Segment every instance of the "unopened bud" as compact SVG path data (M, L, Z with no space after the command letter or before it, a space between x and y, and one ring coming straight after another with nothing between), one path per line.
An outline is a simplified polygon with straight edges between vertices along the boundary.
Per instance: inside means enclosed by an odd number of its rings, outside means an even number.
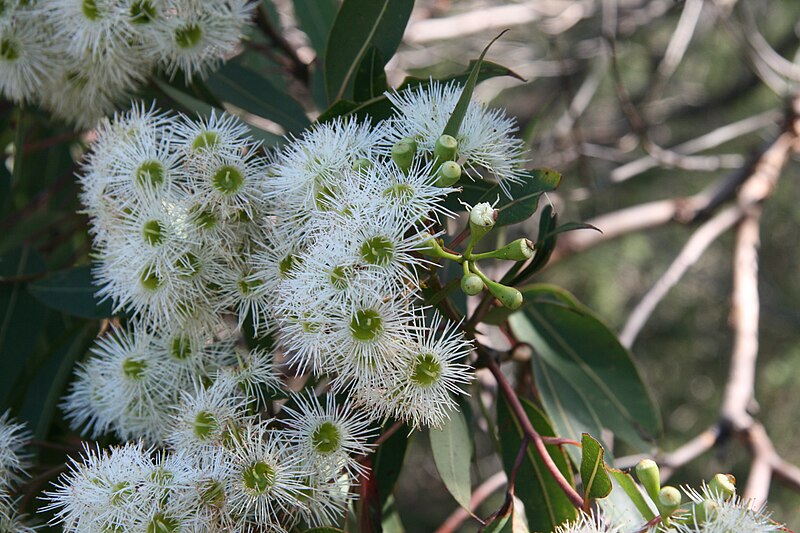
M436 186L441 187L448 187L453 185L459 181L462 173L461 165L454 161L446 161L438 168L437 175Z
M435 143L434 154L437 160L441 163L447 161L451 161L455 159L458 146L457 140L452 136L446 134L439 137Z
M472 208L469 215L469 221L470 225L480 228L490 228L494 226L498 216L498 214L494 208L488 203L479 203Z
M651 499L655 502L659 502L660 490L660 474L658 465L653 461L649 459L643 459L636 465L636 473L640 483L643 485Z
M522 238L514 241L503 247L493 251L473 255L474 259L496 259L518 261L525 261L533 256L534 248L534 243L528 239Z
M682 499L680 491L674 487L670 486L666 486L661 489L659 493L658 503L658 507L663 517L671 515L680 505Z
M391 156L393 160L403 172L407 172L411 167L417 148L417 144L415 140L409 137L406 137L395 143L391 150Z
M463 276L461 280L461 288L463 292L467 295L473 296L479 294L484 288L484 283L478 275L472 273L468 273Z
M724 500L733 496L736 492L735 479L733 475L719 473L714 476L708 484L709 490L713 493L717 493Z
M518 309L523 304L523 297L520 291L515 288L506 286L490 280L484 280L485 283L490 293L498 299L503 305L505 307L512 310Z

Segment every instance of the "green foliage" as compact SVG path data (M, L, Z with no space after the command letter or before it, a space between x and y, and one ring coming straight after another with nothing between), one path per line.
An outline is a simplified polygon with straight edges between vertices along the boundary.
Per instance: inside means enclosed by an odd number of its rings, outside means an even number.
M551 531L558 525L577 516L577 511L570 501L548 471L541 458L537 454L533 444L529 443L526 449L524 458L516 476L515 493L524 504L529 526L532 531ZM500 398L497 403L497 423L502 452L503 467L510 478L521 445L524 433L519 421L513 415L506 400ZM544 414L527 400L521 399L526 413L535 430L542 436L554 436L555 432ZM547 446L547 450L558 468L568 481L572 482L572 471L566 454L557 446Z
M467 420L461 411L456 411L451 413L449 418L441 429L430 429L429 437L434 460L442 480L450 493L461 506L468 510L471 494L470 467L473 450L473 445Z
M52 273L30 284L27 289L36 299L46 306L73 316L85 318L100 319L112 316L112 303L107 299L101 302L95 295L97 288L93 283L91 271L89 266L80 266L69 269Z
M413 6L413 0L345 0L339 10L329 35L325 56L325 75L327 96L331 102L352 97L354 92L352 86L358 70L371 46L378 52L373 54L375 63L370 68L373 73L379 62L381 70L387 60L393 56L400 42Z
M580 471L584 494L584 498L604 498L608 496L612 489L611 481L607 472L604 460L604 449L597 440L587 433L583 433L581 437L581 447L582 455L580 465Z
M520 341L529 343L534 349L534 375L546 410L551 415L560 435L577 441L585 431L598 436L597 427L607 427L636 450L648 451L649 443L660 433L660 418L650 395L628 350L621 345L616 336L590 311L576 301L568 292L556 287L544 285L535 285L524 289L525 305L521 312L510 316L509 321L512 330Z

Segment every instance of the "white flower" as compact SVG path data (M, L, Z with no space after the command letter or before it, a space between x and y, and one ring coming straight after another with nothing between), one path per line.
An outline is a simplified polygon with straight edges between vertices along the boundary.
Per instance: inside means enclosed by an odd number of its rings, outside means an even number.
M50 502L44 509L57 511L53 523L60 522L66 532L90 532L127 527L147 505L146 495L137 489L140 482L153 467L148 451L139 443L113 448L107 451L86 449L82 462L71 458L70 471L61 477L53 492L45 492L44 497Z
M324 407L311 390L307 395L292 395L296 408L290 407L291 402L283 408L290 415L284 422L288 428L285 432L287 438L292 440L298 452L312 468L315 479L330 480L337 480L344 470L354 480L367 469L353 456L366 455L371 449L367 443L368 439L376 435L376 430L370 427L370 420L364 413L353 410L349 401L338 406L334 394L327 394Z
M256 524L269 531L289 531L297 517L297 513L305 507L301 500L303 492L309 490L304 481L309 475L308 469L302 465L302 457L291 453L284 443L281 434L267 428L266 422L256 425L250 425L240 434L232 451L232 472L226 488L232 511L239 519L243 528L246 524Z
M267 182L268 197L275 198L285 210L301 212L310 211L319 207L319 203L339 188L342 174L352 171L358 160L371 158L382 135L381 130L373 127L367 122L358 122L353 118L346 120L337 119L323 124L318 124L304 133L301 138L292 140L278 155L275 163L270 170L270 177Z
M470 102L457 136L457 159L463 161L462 166L476 174L486 171L492 174L508 196L508 183L520 182L524 180L525 173L520 167L525 149L524 142L514 136L517 130L516 124L499 110L486 108L475 102ZM419 154L431 158L437 140L442 134L462 91L462 87L454 83L444 85L432 80L428 85L386 94L396 109L396 115L387 125L387 139L384 149L387 153L391 146L402 139L408 137L416 141Z
M415 427L425 426L440 427L449 416L449 411L457 410L457 404L453 398L454 394L464 394L462 387L473 379L471 368L463 363L472 347L460 331L457 324L450 322L444 324L441 315L436 314L429 325L425 325L421 319L415 329L416 336L403 353L403 363L402 370L394 376L394 383L388 395L388 400L393 407L393 416Z
M240 395L236 394L235 385L228 379L217 379L212 385L207 387L199 383L195 383L192 391L183 392L181 404L175 409L173 428L169 433L168 440L175 449L191 452L202 452L209 447L222 445L232 427L243 420L245 401Z
M275 371L272 354L263 349L255 348L245 353L235 352L236 363L224 369L227 378L231 379L240 393L244 395L247 402L255 401L257 407L262 407L266 405L266 399L271 395L282 390L283 384Z
M31 437L24 425L12 421L8 411L0 416L0 494L4 494L10 487L21 480L28 465L28 458L24 448Z
M219 152L238 153L252 143L249 128L235 116L224 113L217 113L213 109L209 117L199 117L195 120L183 114L173 121L175 145L188 155Z
M18 8L13 10L9 21L0 25L0 93L9 99L19 101L30 101L34 100L41 86L51 76L51 66L58 60L57 56L48 44L47 39L47 26L42 24L30 10Z
M674 526L674 530L681 533L764 533L781 530L781 526L770 519L763 506L752 506L752 502L746 501L735 495L727 498L718 492L712 490L704 483L701 492L685 486L684 491L695 505L686 523L676 520ZM698 506L702 506L704 517L698 517Z
M581 512L579 518L556 528L555 533L621 533L622 529L614 525L609 522L602 513L590 514Z
M188 83L196 74L203 78L208 70L216 68L223 58L233 54L236 50L245 27L249 22L256 4L248 0L231 0L224 2L199 2L191 0L180 0L175 3L175 10L162 26L163 37L155 43L161 54L160 64L169 75L174 76L178 71L183 72Z

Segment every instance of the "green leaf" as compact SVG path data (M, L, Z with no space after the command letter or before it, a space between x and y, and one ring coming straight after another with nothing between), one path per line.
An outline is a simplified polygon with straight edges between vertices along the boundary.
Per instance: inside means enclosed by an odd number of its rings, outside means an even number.
M337 10L337 4L335 0L294 0L294 12L300 27L306 34L311 42L312 46L317 53L317 58L321 60L324 55L328 36L333 25Z
M388 88L385 72L383 68L385 63L380 56L380 53L375 46L370 46L359 66L356 75L354 85L354 98L356 102L366 101L381 96Z
M392 58L400 42L413 7L413 0L344 0L338 12L329 36L325 56L325 75L328 98L331 102L349 97L352 93L351 86L358 67L365 56L370 46L375 46L383 59L387 61Z
M608 468L607 471L612 480L613 486L610 496L599 503L607 517L614 523L623 520L629 520L638 512L642 517L642 522L645 523L651 520L656 516L630 474L613 468Z
M460 96L442 133L444 135L449 135L457 138L461 124L465 115L472 97L478 78L482 61L492 44L502 36L506 32L504 31L492 40L484 49L477 60L473 65L469 75Z
M597 227L587 223L569 222L561 225L548 232L543 236L539 238L540 241L545 239L549 239L554 236L566 232L579 230L586 229L597 231L601 233L603 232Z
M496 77L507 76L513 77L522 81L526 81L520 75L508 68L493 62L484 60L480 62L477 79L477 83ZM452 82L459 84L465 84L474 69L478 63L478 60L471 60L466 68L463 72L442 78L439 81L444 84ZM424 77L408 76L402 81L397 90L399 91L414 87L430 85L430 77Z
M40 275L46 271L47 267L43 258L40 254L30 247L15 248L0 257L0 283L15 283L19 280L22 280Z
M502 513L494 518L483 530L483 533L500 533L506 530L514 530L510 527L505 527L512 525L510 521L514 513L514 507L513 500L506 505L505 505Z
M377 482L378 493L381 506L385 505L386 501L392 493L395 484L400 474L409 440L408 430L404 425L384 442L380 446L374 456L373 471L373 475ZM391 427L391 423L387 423L384 429Z
M344 533L344 531L340 529L332 527L316 527L318 528L313 528L305 530L304 533Z
M154 82L160 90L187 112L190 116L195 115L203 117L209 117L213 112L217 114L223 113L222 109L211 105L184 92L160 80L154 78ZM275 134L247 124L245 124L249 129L252 136L270 146L281 143L284 139L280 136Z
M556 390L557 398L566 410L581 409L581 403L591 406L594 412L571 412L570 416L583 420L597 419L638 451L647 451L649 447L645 440L652 440L660 431L660 418L653 401L628 350L621 345L615 334L590 311L576 301L572 295L562 289L547 285L533 285L523 290L525 305L522 311L509 316L509 324L517 339L530 344L535 352L559 375L572 386L573 390ZM577 402L567 396L573 395L578 390L585 402ZM576 438L580 435L564 434L565 437Z
M80 266L53 273L29 285L28 289L29 293L46 306L70 315L94 319L100 319L112 316L113 312L112 304L108 299L102 302L95 295L97 288L94 284L89 266Z
M532 531L552 531L558 524L577 518L577 511L551 475L537 453L533 444L528 444L525 457L516 476L515 494L524 504L529 526ZM506 474L510 477L524 434L521 426L512 413L505 398L497 402L498 416L498 429L501 443L503 464ZM544 414L528 401L521 398L524 409L534 428L541 436L556 436ZM546 446L547 450L558 468L570 483L572 483L572 473L566 454L557 446Z
M286 93L277 89L269 80L255 72L235 62L230 62L210 75L206 83L218 98L250 113L273 121L282 126L290 133L298 133L311 125L301 105Z
M392 115L393 109L389 100L385 95L379 95L369 100L360 103L349 100L339 100L331 106L317 118L317 122L325 122L338 117L355 116L361 119L368 119L375 123L380 120L388 118ZM490 62L481 63L478 81L483 81L494 77L508 75L520 78L509 69ZM417 87L424 87L430 84L431 78L406 77L397 90L399 91ZM455 81L466 80L469 72L438 80L444 83ZM493 185L488 184L479 194L482 194ZM455 202L456 209L462 209L461 205ZM476 62L470 61L470 70ZM487 182L476 182L484 185Z
M585 499L593 499L604 498L609 495L612 489L612 485L604 461L604 451L600 443L587 433L583 433L581 440L582 457L580 465L580 470L583 486Z
M538 207L539 199L543 193L555 190L559 186L561 179L561 174L551 169L544 168L532 170L527 173L527 179L520 183L508 183L507 187L510 193L510 197L503 192L499 185L485 181L465 182L462 186L463 192L459 194L450 194L444 205L452 210L458 211L464 209L463 205L458 202L459 199L471 205L483 202L494 204L499 213L496 225L501 226L522 222L531 216Z
M0 214L5 214L8 209L9 209L11 200L11 176L5 164L5 156L0 157Z
M459 411L453 411L443 427L439 429L430 429L429 435L434 461L439 472L442 480L450 493L461 506L468 510L471 496L470 465L473 450L471 438L466 420L463 413Z

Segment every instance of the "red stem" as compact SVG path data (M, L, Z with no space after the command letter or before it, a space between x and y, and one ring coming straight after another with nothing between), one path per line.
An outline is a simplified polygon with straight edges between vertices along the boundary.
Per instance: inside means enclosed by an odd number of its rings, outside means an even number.
M533 427L522 405L513 389L494 360L488 358L486 366L494 376L500 389L508 402L512 410L522 426L523 430L533 443L536 450L549 472L573 505L579 509L583 509L584 505L583 499L562 474L548 452L541 436Z

